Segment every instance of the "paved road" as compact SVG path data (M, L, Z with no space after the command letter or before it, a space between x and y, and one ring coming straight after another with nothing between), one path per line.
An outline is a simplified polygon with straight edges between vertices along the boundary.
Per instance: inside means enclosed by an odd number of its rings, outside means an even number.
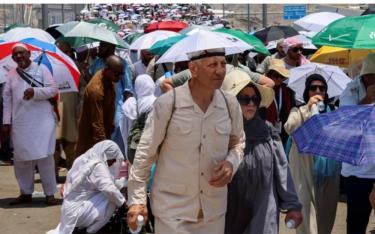
M18 196L18 189L13 172L13 167L9 166L0 166L0 234L41 234L55 227L58 223L60 215L60 205L51 207L45 207L43 198L37 198L35 202L29 205L13 207L7 205L12 198ZM339 203L335 225L332 234L341 234L345 233L345 227L346 207L344 203ZM282 223L283 217L281 217L280 233L283 234L295 233L295 230L287 230ZM372 215L368 230L375 228L375 216ZM42 191L41 184L37 181L35 188L36 191ZM37 175L35 179L39 179Z

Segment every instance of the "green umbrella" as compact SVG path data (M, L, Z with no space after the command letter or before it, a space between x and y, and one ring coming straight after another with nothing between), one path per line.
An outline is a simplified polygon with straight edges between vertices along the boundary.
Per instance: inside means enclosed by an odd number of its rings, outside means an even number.
M163 40L157 41L154 45L153 43L152 47L148 50L152 53L156 55L160 55L161 56L163 54L171 47L176 43L189 35L182 35L174 36Z
M99 25L99 26L109 30L113 32L117 32L120 31L120 27L111 21L103 19L98 18L94 18L87 21L86 22L95 24Z
M127 36L124 38L125 42L128 42L126 43L131 44L137 39L143 35L144 35L144 33L140 33L136 32L136 33L131 34Z
M15 24L12 24L8 26L4 29L4 32L6 32L14 28L22 27L23 28L27 27L31 27L30 25L18 23L13 23Z
M123 48L128 48L128 45L114 32L108 30L95 24L83 22L72 21L56 28L60 32L63 34L64 38L58 40L63 40L69 42L72 47L76 48L83 45L91 43L97 41L102 41L110 43Z
M253 46L254 48L253 50L260 53L268 55L270 55L270 53L263 43L262 41L261 41L256 37L252 35L246 33L240 30L232 29L220 28L213 31L218 32L219 32L228 34L236 37L249 44Z
M347 17L339 19L333 22L327 26L314 36L312 39L313 44L321 46L325 45L330 46L345 48L360 49L375 49L375 14L360 16Z

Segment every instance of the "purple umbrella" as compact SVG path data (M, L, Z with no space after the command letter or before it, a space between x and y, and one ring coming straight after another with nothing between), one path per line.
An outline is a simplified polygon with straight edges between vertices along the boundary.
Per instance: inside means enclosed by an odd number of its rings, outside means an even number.
M335 111L314 116L303 124L302 126L292 133L294 139L300 153L312 154L321 156L356 165L361 165L369 163L375 163L375 105L344 106Z

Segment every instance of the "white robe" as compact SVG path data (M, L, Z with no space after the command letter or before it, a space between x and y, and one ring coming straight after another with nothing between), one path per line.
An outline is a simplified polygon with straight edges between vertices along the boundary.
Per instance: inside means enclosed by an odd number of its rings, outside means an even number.
M155 91L155 84L151 77L146 74L138 76L136 80L134 85L136 98L132 97L128 98L123 104L122 108L124 115L120 123L120 128L124 143L125 153L127 153L128 144L127 139L135 121L138 117L140 115L151 110L153 104L156 99L154 95Z
M123 156L120 150L116 144L110 140L106 140L98 143L84 154L77 158L67 176L67 180L64 186L64 201L61 210L61 217L60 222L55 230L51 230L46 234L68 234L72 233L75 227L87 228L86 231L90 233L95 233L108 222L116 208L121 206L126 200L114 183L114 178L120 171L114 170L123 160ZM117 160L109 169L106 161L110 159L115 159Z
M55 149L55 137L56 119L53 108L48 99L54 97L58 92L57 86L53 79L51 74L45 65L38 65L32 61L30 66L23 70L36 79L43 83L45 87L40 87L34 88L34 97L30 100L23 100L24 91L31 86L22 79L18 74L15 69L11 70L8 75L8 81L5 86L3 97L3 124L11 124L11 137L14 147L14 161L27 161L41 159L53 154Z

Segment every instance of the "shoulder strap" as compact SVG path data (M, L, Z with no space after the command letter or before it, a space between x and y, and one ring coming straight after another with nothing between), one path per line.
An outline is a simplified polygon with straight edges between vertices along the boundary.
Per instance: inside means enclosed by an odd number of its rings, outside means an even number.
M36 80L29 74L17 67L16 70L18 74L25 82L29 84L33 87L38 87L38 86L34 83L36 83L40 85L39 87L40 87L44 87L43 83L40 82Z
M165 134L163 140L160 144L158 148L158 153L159 153L164 142L167 135L168 130L170 122L173 116L173 114L176 108L175 106L176 98L176 92L174 87L173 89L173 102L171 114L166 126L165 130Z
M166 126L166 131L165 136L166 136L168 128L169 128L169 125L172 118L174 112L176 108L175 104L176 100L176 92L174 87L173 90L173 102L171 114Z
M228 111L229 117L232 123L232 117L228 102L228 101L224 93L220 88L219 90L223 96L225 101L226 106Z

